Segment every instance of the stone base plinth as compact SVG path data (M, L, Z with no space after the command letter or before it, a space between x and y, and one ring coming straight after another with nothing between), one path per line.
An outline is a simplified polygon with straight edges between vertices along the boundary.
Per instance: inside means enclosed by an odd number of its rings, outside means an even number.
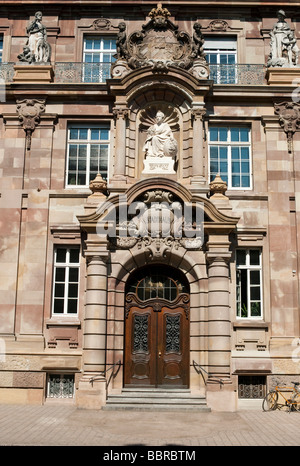
M144 161L144 169L142 173L145 174L175 174L174 166L175 160L171 157L147 157Z
M207 383L206 396L207 405L212 411L235 412L237 409L237 404L238 400L237 393L233 384L231 383L225 383L221 385L217 383Z
M298 78L300 78L300 67L283 68L279 67L271 67L267 69L267 74L266 76L268 84L274 86L278 86L282 85L285 86L290 86L292 85L294 80ZM298 86L297 82L294 86Z
M13 79L14 83L49 83L53 81L54 74L53 69L51 65L22 64L18 64L14 66L15 73Z
M76 407L83 409L101 409L106 403L106 379L98 377L94 380L91 379L96 376L96 374L92 374L88 376L87 375L83 376L78 385L78 389L76 392Z

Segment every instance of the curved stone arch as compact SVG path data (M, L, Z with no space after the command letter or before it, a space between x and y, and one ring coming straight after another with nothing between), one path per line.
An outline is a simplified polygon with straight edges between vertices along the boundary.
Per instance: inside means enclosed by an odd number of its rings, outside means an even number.
M108 349L107 359L111 363L115 362L119 359L123 360L124 354L124 339L118 340L117 335L125 335L125 326L126 322L125 309L125 299L126 285L132 274L139 270L143 269L149 265L167 265L174 269L179 271L184 274L189 285L190 305L190 337L191 341L190 360L190 370L196 385L199 389L201 385L201 378L195 374L192 365L195 358L203 365L207 365L207 346L205 328L207 301L207 281L205 260L200 259L198 264L188 251L182 249L172 251L166 261L153 262L147 261L143 251L136 248L126 251L118 250L111 254L111 273L108 282L108 314L108 319L110 327L109 334L117 336L111 340L115 342ZM113 383L113 387L121 387L123 383L123 370L121 370L117 380ZM202 251L198 253L205 255Z

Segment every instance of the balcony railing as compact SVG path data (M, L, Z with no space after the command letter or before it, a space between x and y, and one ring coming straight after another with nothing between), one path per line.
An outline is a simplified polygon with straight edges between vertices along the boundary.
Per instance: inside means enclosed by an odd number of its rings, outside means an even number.
M104 83L110 76L111 63L90 63L58 62L53 65L54 69L54 82L63 84L94 83ZM250 64L216 65L210 64L210 77L215 84L228 85L262 85L266 83L265 78L266 70L266 66L262 64ZM0 63L0 83L6 83L13 82L14 70L14 63Z
M110 76L111 63L65 63L59 62L55 64L55 83L104 83Z
M14 63L0 63L0 83L6 83L13 82L14 70Z
M266 69L265 65L261 64L235 64L227 65L219 64L215 65L209 64L210 72L210 77L214 82L214 84L226 84L230 85L234 84L239 85L261 85L265 84L265 79Z

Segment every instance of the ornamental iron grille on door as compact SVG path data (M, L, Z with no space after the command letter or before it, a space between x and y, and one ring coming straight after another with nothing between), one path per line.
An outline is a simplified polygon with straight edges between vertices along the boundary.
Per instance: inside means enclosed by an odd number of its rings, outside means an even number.
M189 299L188 286L175 275L174 270L163 268L170 273L164 274L157 268L150 268L142 278L140 270L139 278L135 275L127 288L125 308L125 357L124 386L163 387L174 387L187 388L189 384Z

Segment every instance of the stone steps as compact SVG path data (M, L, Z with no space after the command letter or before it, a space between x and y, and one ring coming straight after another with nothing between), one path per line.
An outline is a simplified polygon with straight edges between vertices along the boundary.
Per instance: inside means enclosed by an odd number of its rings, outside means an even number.
M106 410L128 410L167 411L202 411L208 412L211 410L207 406L205 397L200 395L192 395L190 390L172 389L165 390L161 389L151 389L135 388L137 389L124 388L121 393L116 393L112 392L108 395L107 404L101 409Z

